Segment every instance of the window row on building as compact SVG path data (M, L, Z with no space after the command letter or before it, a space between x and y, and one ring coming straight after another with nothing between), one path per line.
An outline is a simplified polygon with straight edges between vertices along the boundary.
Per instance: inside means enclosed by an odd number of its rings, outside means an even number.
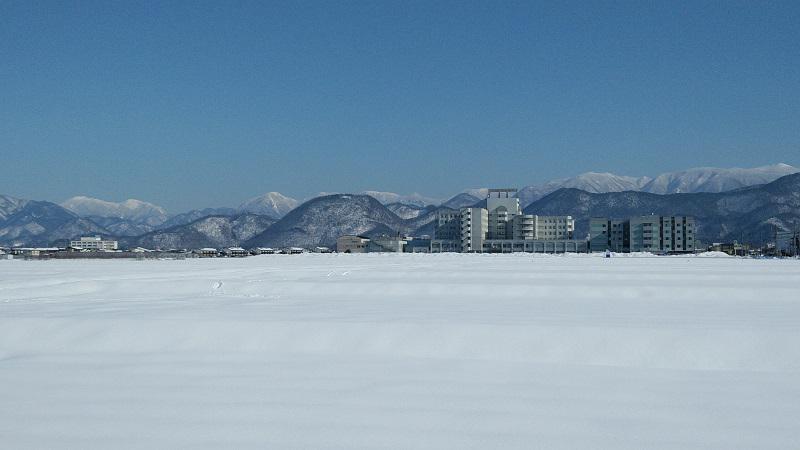
M102 251L114 251L118 250L118 241L114 240L106 240L99 236L94 236L92 237L80 237L79 239L70 241L70 247L77 250Z

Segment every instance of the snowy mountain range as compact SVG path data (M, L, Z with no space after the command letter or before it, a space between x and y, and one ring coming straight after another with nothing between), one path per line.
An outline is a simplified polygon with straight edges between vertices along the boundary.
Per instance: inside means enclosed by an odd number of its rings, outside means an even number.
M402 204L410 206L423 208L430 205L439 205L443 200L425 196L417 193L409 194L402 194L391 192L371 190L357 192L319 192L313 197L306 200L310 200L317 197L342 194L349 195L367 195L374 198L385 205L396 204Z
M744 187L768 183L786 175L798 173L800 169L794 167L787 164L779 164L748 169L736 168L725 169L713 168L695 168L682 171L662 174L649 181L640 190L647 192L659 194L708 192L714 193L727 191Z
M153 249L185 249L209 247L220 248L234 246L238 246L267 229L274 223L275 219L267 216L244 213L232 216L228 215L210 216L204 217L189 223L150 232L134 238L128 238L121 240L124 247L141 247Z
M88 219L100 226L109 233L119 236L130 236L143 234L157 228L169 218L165 209L154 204L134 199L129 199L122 202L112 202L84 196L77 196L66 200L59 205L84 219Z
M783 163L749 169L735 168L695 168L682 171L665 173L654 178L621 176L610 173L601 173L589 172L574 177L555 180L539 185L526 186L517 193L523 207L559 189L566 188L573 188L592 193L601 193L631 191L637 191L662 194L707 192L716 193L771 182L783 176L800 172L798 168Z
M107 230L90 220L79 216L54 203L43 201L35 201L0 195L0 244L7 245L28 245L47 246L55 241L69 239L75 236L94 234L109 234Z
M651 179L648 177L633 177L616 175L611 173L604 173L588 172L574 177L555 180L539 185L534 185L526 186L519 190L517 195L523 207L559 189L566 188L573 188L595 193L610 192L633 191L640 191Z
M405 195L370 190L365 194L339 194L316 197L299 206L297 200L274 191L248 200L235 208L225 207L194 210L170 216L163 207L133 199L118 203L81 196L69 199L60 204L0 196L0 245L45 245L82 235L96 234L119 237L123 242L175 247L185 244L214 246L221 243L256 242L267 245L330 245L338 234L348 233L365 234L396 232L430 234L437 208L458 208L480 204L486 196L486 188L466 190L443 202L417 194ZM678 210L687 193L726 193L719 200L731 206L729 194L740 195L738 191L750 192L783 176L800 172L797 168L783 163L750 169L698 168L663 174L654 178L621 176L609 173L589 173L522 188L518 193L523 207L540 213L571 214L580 220L588 213L642 214ZM778 226L793 222L795 211L777 199L767 196L754 196L751 200L755 206L748 211L749 217L761 217L756 225L763 234L765 219ZM725 229L714 229L706 238L732 236L729 230L742 228L742 224L713 219L714 214L732 214L723 208L709 214L691 213L710 224L724 224ZM627 209L594 209L587 199L589 194L598 194L600 199L620 205L634 205ZM782 220L780 214L764 218L758 215L776 208L788 215ZM663 200L651 202L654 194Z
M100 217L122 219L135 223L139 223L154 226L158 226L167 220L168 215L165 209L154 204L134 199L129 199L122 202L112 202L84 196L77 196L66 200L59 205L82 217Z

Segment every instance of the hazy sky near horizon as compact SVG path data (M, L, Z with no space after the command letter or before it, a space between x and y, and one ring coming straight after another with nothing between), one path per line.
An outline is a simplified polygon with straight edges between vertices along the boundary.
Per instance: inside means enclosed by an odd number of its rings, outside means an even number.
M263 192L278 191L301 199L320 191L382 190L444 197L472 186L521 186L590 171L642 176L697 166L750 167L783 162L800 166L800 2L436 2L432 1L312 2L110 2L2 1L0 13L0 194L57 201L79 194L117 201L132 197L160 204L173 211L208 206L231 206Z

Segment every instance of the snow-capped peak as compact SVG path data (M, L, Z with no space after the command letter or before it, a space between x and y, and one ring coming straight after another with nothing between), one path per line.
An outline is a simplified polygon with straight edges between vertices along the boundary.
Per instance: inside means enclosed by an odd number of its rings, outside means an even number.
M278 192L269 192L250 199L242 203L238 209L242 212L247 212L255 214L266 215L278 218L282 217L297 206L299 202L295 199L284 195Z
M523 188L518 192L518 196L523 207L561 188L574 188L594 193L615 192L627 191L630 190L635 191L640 190L643 185L650 181L650 177L636 177L616 175L612 173L587 172L574 177L558 179L547 182L543 184L527 186Z
M80 216L84 217L91 216L113 218L128 220L134 222L156 224L163 223L167 218L167 213L165 209L157 205L139 200L134 199L130 199L120 202L112 202L85 196L75 196L63 202L59 205L71 211Z

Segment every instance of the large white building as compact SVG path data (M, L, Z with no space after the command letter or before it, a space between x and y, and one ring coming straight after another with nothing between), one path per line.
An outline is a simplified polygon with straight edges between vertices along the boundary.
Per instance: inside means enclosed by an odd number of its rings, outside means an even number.
M110 251L118 250L118 241L114 240L105 240L98 236L92 237L80 237L80 239L70 241L70 247L74 249L81 250Z
M574 221L571 216L542 216L523 214L515 189L489 189L485 207L470 207L457 210L443 209L438 212L435 222L434 238L431 243L431 252L542 252L581 252L587 250L586 241L573 241Z

